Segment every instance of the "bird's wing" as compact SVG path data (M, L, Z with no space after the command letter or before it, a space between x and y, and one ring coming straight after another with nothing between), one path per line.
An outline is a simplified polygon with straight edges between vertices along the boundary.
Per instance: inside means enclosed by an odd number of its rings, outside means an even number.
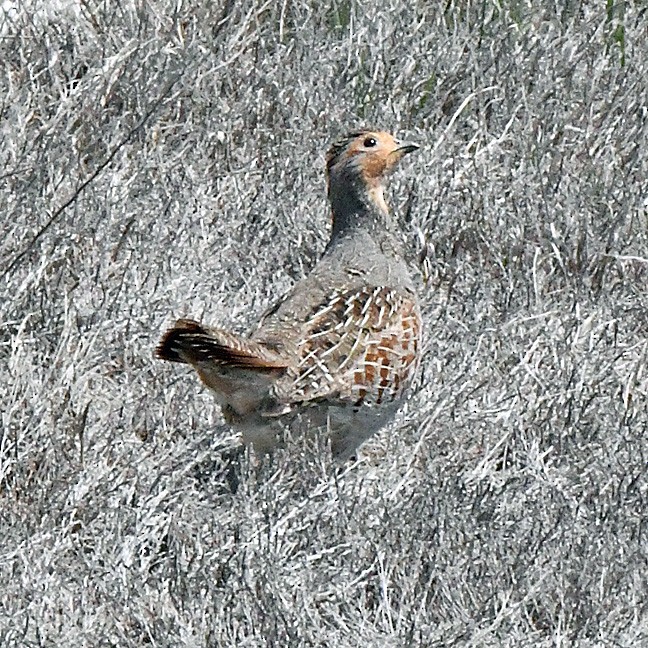
M416 369L421 332L421 321L414 295L380 286L335 293L314 308L301 328L301 336L297 343L297 361L276 384L276 396L281 400L292 403L327 400L358 404L379 404L398 397L411 380Z

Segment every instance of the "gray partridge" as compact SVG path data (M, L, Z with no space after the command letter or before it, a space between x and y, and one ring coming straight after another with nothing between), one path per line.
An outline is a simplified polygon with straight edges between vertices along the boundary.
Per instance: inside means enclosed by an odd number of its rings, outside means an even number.
M251 443L262 454L278 446L286 430L327 434L335 457L346 458L392 417L415 374L421 355L421 320L418 300L402 251L398 229L382 194L388 174L404 155L419 148L415 144L401 142L385 132L370 130L353 131L332 145L326 156L328 195L332 210L332 233L326 249L311 273L293 286L292 290L263 317L254 332L246 338L183 318L164 334L155 354L158 358L192 365L204 383L214 392L227 422L241 433L243 443Z

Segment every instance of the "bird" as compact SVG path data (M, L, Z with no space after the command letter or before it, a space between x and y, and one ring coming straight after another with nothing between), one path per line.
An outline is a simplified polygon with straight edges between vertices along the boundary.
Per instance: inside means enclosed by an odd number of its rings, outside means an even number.
M296 282L290 291L264 314L250 335L242 336L189 319L180 319L164 334L154 353L158 359L191 365L205 385L213 391L226 422L239 433L243 446L252 445L256 454L265 455L284 445L288 434L323 434L335 459L344 460L354 456L360 446L386 424L398 410L417 373L422 353L422 323L419 299L404 254L402 233L386 202L384 192L390 173L404 156L420 148L414 143L401 141L388 132L367 128L352 130L331 145L326 155L326 174L332 221L330 238L320 259L308 275Z

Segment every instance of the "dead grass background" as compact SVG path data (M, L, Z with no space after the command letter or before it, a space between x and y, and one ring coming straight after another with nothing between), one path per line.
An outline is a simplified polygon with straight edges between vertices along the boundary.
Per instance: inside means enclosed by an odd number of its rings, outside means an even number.
M648 312L648 10L644 2L542 2L503 0L428 2L195 1L39 2L8 0L0 17L0 644L12 646L648 646L647 610ZM392 204L403 218L413 266L420 270L428 343L421 383L397 421L378 438L363 461L338 473L326 460L279 453L263 475L247 474L236 496L223 489L218 456L232 441L212 399L188 371L152 360L152 349L165 326L183 314L242 331L312 265L327 239L323 151L342 131L368 122L417 140L423 147L394 179Z

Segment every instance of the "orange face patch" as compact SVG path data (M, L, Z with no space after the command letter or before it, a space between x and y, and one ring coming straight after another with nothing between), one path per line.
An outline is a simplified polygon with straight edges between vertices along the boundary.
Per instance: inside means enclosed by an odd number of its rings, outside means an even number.
M330 176L339 173L345 169L352 169L361 175L369 187L375 187L379 185L382 177L393 168L406 153L416 150L418 146L410 144L404 145L396 140L392 135L383 131L362 130L352 132L331 145L326 156L327 171Z
M368 184L371 184L371 181L383 177L383 176L388 168L388 156L376 153L364 156L360 163L361 172Z
M356 164L369 185L384 175L399 158L393 154L399 146L390 134L383 132L368 132L354 139L347 148L345 157L347 162ZM372 147L367 145L368 140L373 140L376 144Z

